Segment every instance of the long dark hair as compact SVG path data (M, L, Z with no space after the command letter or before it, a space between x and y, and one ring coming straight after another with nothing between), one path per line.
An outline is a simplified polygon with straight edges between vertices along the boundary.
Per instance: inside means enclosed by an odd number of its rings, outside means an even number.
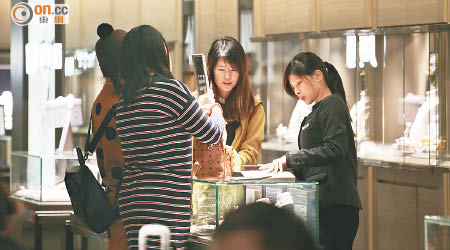
M294 91L291 86L289 80L289 76L292 74L300 76L305 75L313 75L316 70L320 70L325 78L325 81L332 94L333 93L338 93L343 99L346 104L347 104L345 91L343 85L342 80L339 74L334 66L330 63L322 61L320 57L315 54L311 52L303 52L298 54L291 60L286 68L284 75L283 82L284 88L287 94L293 97L297 98Z
M126 105L130 104L136 97L139 90L152 83L152 73L156 73L168 78L174 78L170 70L170 63L168 47L164 38L158 30L148 25L141 25L130 30L124 38L121 48L121 59L120 72L121 76L124 80L124 84L122 96Z
M240 43L235 39L231 37L223 37L225 38L216 39L212 44L207 57L208 74L211 80L216 99L219 97L216 83L214 81L214 68L221 57L239 70L239 78L237 84L232 91L223 107L224 117L227 121L239 120L246 117L249 117L252 112L255 103L252 90L249 79L247 57Z

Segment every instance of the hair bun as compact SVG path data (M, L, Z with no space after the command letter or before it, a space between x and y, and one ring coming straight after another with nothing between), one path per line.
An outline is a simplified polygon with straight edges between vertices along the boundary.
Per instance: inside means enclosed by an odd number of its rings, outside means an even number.
M111 34L114 30L112 26L113 25L111 25L107 23L101 23L97 28L97 33L100 38L105 38Z

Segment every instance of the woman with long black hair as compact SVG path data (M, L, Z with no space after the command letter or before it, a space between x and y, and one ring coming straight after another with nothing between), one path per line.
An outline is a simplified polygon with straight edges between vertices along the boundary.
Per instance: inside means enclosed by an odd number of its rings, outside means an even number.
M287 154L262 167L276 173L285 169L292 170L299 179L319 182L319 223L320 241L325 250L346 250L351 249L359 224L359 212L361 204L357 188L357 158L353 132L343 84L340 76L336 69L331 63L325 62L313 52L304 52L297 55L290 61L285 70L283 82L286 93L295 98L303 100L307 104L314 103L312 111L302 122L298 140L299 150Z
M210 117L205 114L184 83L174 79L170 70L170 63L168 47L160 32L147 24L131 29L123 40L121 51L121 76L124 80L123 94L118 106L116 116L117 128L125 161L123 182L119 194L119 210L127 236L129 249L138 249L138 231L142 225L156 223L168 226L171 232L171 249L185 249L190 227L190 210L192 154L192 135L204 143L212 144L217 143L221 137L224 129L224 121L220 104L212 105ZM159 244L158 238L151 238L148 244L148 248L156 248Z
M208 73L211 79L214 95L217 102L222 106L226 122L227 140L226 144L231 146L238 161L234 161L236 167L243 165L251 165L256 164L261 152L261 146L264 136L265 114L263 104L260 100L253 95L248 68L247 57L241 44L235 39L231 37L224 37L215 40L212 44L208 54Z

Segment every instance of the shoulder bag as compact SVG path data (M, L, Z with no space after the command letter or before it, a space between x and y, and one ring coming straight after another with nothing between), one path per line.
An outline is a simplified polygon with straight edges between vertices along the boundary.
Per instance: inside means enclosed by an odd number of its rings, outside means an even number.
M88 158L89 154L92 154L104 132L107 125L114 114L115 110L114 105L104 119L95 135L89 144L92 116L90 120L84 156L79 146L76 147L78 162L74 162L67 167L64 180L71 201L74 214L95 233L102 233L119 217L117 212L110 203L103 188L86 165L85 163Z

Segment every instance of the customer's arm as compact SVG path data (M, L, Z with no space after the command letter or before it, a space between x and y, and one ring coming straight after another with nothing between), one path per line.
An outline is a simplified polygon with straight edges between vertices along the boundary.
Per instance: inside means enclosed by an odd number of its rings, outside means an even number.
M223 134L225 123L222 115L220 106L213 108L210 116L203 112L198 103L187 87L183 83L176 81L179 85L172 89L174 93L173 99L175 99L177 103L176 108L172 111L181 125L192 135L203 143L213 144L217 143Z

